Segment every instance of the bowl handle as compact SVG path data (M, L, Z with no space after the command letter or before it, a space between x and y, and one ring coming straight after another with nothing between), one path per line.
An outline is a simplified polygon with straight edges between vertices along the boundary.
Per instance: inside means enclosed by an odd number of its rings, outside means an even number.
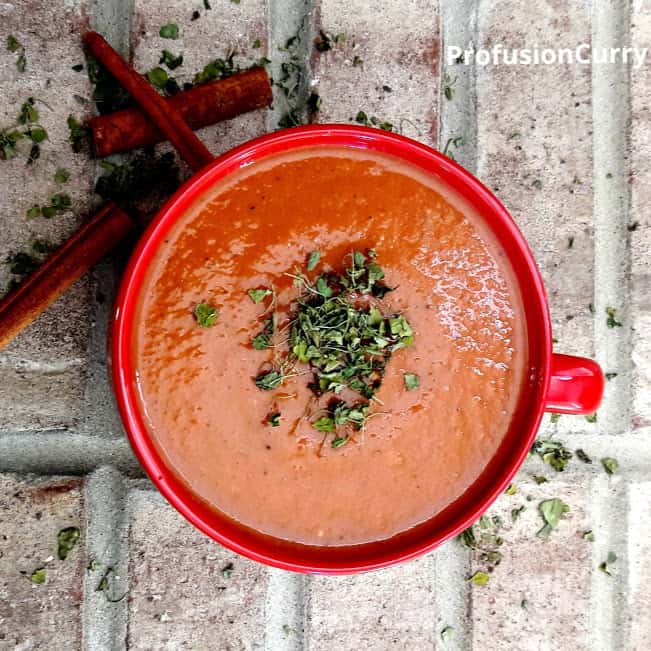
M570 414L591 414L595 412L601 403L604 387L604 376L600 367L595 361L585 358L553 353L551 363L550 382L545 401L545 411Z

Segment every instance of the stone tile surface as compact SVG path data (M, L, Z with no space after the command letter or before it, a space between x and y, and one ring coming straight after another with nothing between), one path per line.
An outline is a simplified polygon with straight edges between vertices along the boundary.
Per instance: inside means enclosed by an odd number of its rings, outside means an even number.
M82 480L76 478L37 480L27 480L8 475L0 475L0 649L80 649L81 629L79 618L84 566L83 539L84 516L81 491ZM59 560L57 553L57 536L60 530L67 527L79 527L82 531L82 539L70 552L65 561ZM35 585L30 578L34 571L45 567L45 583Z
M159 494L148 491L134 491L130 497L131 524L129 562L130 570L128 647L132 649L199 649L250 650L264 648L264 610L268 576L267 569L228 551L196 530L171 508Z
M34 240L42 240L54 246L60 244L74 229L90 204L94 165L84 155L74 155L70 148L66 120L71 113L80 119L89 109L77 101L88 97L90 86L85 72L74 72L72 66L83 61L79 34L87 22L88 5L85 1L61 2L29 3L29 10L20 2L1 3L0 12L2 27L2 53L0 57L0 86L3 90L3 100L0 104L0 128L14 126L20 106L30 97L34 98L40 125L47 130L48 139L41 143L41 155L32 165L26 165L30 147L26 138L19 142L17 158L0 162L0 233L0 295L14 277L4 259L22 250L31 253ZM7 378L0 394L0 427L14 429L70 426L77 418L85 377L86 353L92 319L89 298L90 284L84 278L53 305L0 354L0 372ZM73 208L50 219L39 217L28 220L25 212L36 204L47 204L55 193L69 194ZM20 52L10 53L5 50L6 37L12 33L24 47L26 66L24 73L17 71L16 62ZM55 182L54 175L58 167L70 171L70 180L64 184ZM25 371L34 378L32 385L24 380Z
M504 524L495 533L504 539L502 546L503 559L490 575L487 586L472 586L471 608L474 649L488 649L499 640L499 648L519 651L558 648L571 648L577 651L592 649L590 609L591 605L590 584L593 567L591 543L581 538L584 532L593 528L590 511L590 481L580 485L546 473L550 481L539 486L526 474L521 472L516 483L518 491L514 496L503 495L487 513L487 517L499 516ZM540 501L559 497L571 508L546 541L535 536L544 524L539 509ZM488 564L479 560L475 555L471 573L486 570ZM514 523L511 513L522 506L526 507ZM482 530L478 524L475 529L478 536Z
M235 53L234 62L244 68L268 54L267 43L267 4L265 0L251 0L246 2L234 3L229 0L210 1L211 10L205 10L200 2L190 3L184 0L165 1L135 0L131 40L134 65L143 73L158 65L161 49L167 49L176 54L183 53L184 63L173 73L180 84L193 79L195 73L216 58L226 58L231 51ZM216 156L235 146L266 131L266 112L262 110L237 117L224 123L207 127L199 131L198 135ZM160 27L171 22L179 26L179 36L176 40L160 38ZM200 18L192 20L194 10L200 11ZM256 39L260 39L260 48L252 47Z
M433 567L431 555L397 567L350 577L316 577L310 580L307 607L306 647L311 651L337 649L344 651L394 649L404 650L434 648L437 638L433 578Z
M593 299L592 167L591 126L591 71L589 65L517 65L477 66L478 175L504 203L527 238L544 278L549 296L557 351L588 356L592 353L592 317L589 306ZM505 1L493 2L482 0L478 3L478 47L489 48L500 42L506 48L574 46L591 41L590 7L588 3L560 3L548 0L532 5Z
M438 135L438 84L440 41L438 20L439 9L437 0L410 0L398 3L385 3L381 12L374 4L352 3L342 0L319 0L316 13L317 19L316 31L322 30L330 37L344 36L331 44L332 49L324 53L314 52L312 59L314 86L321 97L322 103L317 118L319 122L352 122L359 111L388 122L405 135L436 146Z

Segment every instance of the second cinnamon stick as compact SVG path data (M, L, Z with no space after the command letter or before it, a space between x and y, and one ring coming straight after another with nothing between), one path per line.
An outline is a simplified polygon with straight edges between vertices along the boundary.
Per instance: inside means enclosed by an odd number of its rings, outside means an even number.
M221 80L212 81L181 92L165 100L172 108L179 112L187 124L194 130L231 118L243 113L265 107L270 106L272 101L272 90L265 68L255 67ZM95 117L89 121L96 156L103 157L113 153L128 151L138 147L152 145L165 140L164 136L139 108L135 107Z

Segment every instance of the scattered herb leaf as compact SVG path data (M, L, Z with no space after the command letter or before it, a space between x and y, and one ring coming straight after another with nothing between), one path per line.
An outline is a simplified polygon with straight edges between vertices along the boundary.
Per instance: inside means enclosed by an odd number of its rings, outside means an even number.
M516 494L518 490L516 485L512 483L511 482L505 491L506 496L507 495L512 496Z
M74 116L70 115L67 120L67 125L69 129L69 141L74 152L80 152L90 146L91 138L90 129L79 122L77 120Z
M585 416L585 420L590 423L596 423L598 419L598 416L596 411L595 413Z
M619 467L619 463L615 458L606 457L601 459L602 465L607 474L611 475L616 473Z
M175 55L168 50L164 49L161 53L161 56L158 62L167 66L171 70L175 69L183 64L183 54Z
M468 580L477 586L484 586L488 584L491 576L487 573L482 571L476 571Z
M557 527L563 515L570 510L568 505L558 498L551 499L542 501L539 505L539 509L545 525L536 533L537 537L545 539L548 538L553 529Z
M30 579L33 584L40 585L46 583L46 568L39 568L34 570L30 576Z
M58 168L55 173L54 178L56 182L61 183L66 183L70 177L70 173L67 169L63 168Z
M454 629L450 626L445 626L447 627L443 628L440 634L441 639L445 642L449 641L453 636Z
M147 72L146 75L147 78L152 85L160 89L164 89L169 79L167 72L161 67L155 67Z
M77 527L68 527L59 531L57 538L58 546L57 554L60 560L65 560L70 552L77 543L80 537L80 529Z
M234 570L234 566L232 562L225 565L222 569L222 574L225 579L230 579L232 576Z
M582 535L583 540L585 540L589 542L594 542L595 538L594 534L592 530L586 530Z
M559 472L564 470L567 464L572 457L572 453L560 441L556 441L549 439L538 439L532 444L531 453L537 455L546 463Z
M177 39L179 35L179 30L178 25L174 24L175 23L171 23L162 26L159 31L160 37L167 39Z
M607 321L607 327L611 329L617 327L621 327L623 326L622 322L618 321L616 317L617 315L617 309L612 307L606 307Z

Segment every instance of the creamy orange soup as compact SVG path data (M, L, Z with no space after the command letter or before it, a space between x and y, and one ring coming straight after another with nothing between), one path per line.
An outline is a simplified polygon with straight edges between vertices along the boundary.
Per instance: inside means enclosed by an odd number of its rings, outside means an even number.
M244 525L273 536L305 544L348 545L389 538L431 518L460 496L480 475L506 433L521 390L526 362L523 310L506 256L467 205L418 169L385 155L349 149L317 148L271 158L246 168L213 188L172 229L150 267L139 302L133 347L137 370L135 378L147 427L166 463L202 500ZM279 330L291 317L291 306L299 291L286 274L302 270L311 251L322 251L318 270L341 270L342 260L352 250L376 249L388 285L397 288L382 300L384 310L405 315L414 331L414 344L394 353L363 429L348 432L346 445L335 449L313 425L314 401L306 373L287 379L274 391L261 391L252 380L273 354L250 346L269 302L256 304L247 296L248 289L274 286ZM202 302L220 309L214 327L199 327L193 311ZM417 374L421 384L416 390L405 390L404 373ZM280 425L272 428L264 420L273 409L281 412Z

